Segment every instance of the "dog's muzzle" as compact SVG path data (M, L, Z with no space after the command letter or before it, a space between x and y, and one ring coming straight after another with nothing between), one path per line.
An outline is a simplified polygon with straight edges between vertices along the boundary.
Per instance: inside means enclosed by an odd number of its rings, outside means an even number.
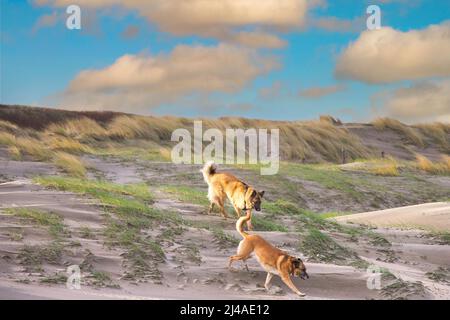
M306 272L302 272L300 276L300 278L304 280L309 279L309 276Z

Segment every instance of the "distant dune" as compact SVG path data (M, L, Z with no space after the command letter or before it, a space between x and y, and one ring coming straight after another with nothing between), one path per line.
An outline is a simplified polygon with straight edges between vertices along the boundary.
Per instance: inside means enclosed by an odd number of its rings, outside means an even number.
M443 154L450 154L450 124L435 123L409 126L392 119L382 118L368 124L344 123L329 116L322 116L320 120L308 121L276 121L228 117L202 119L204 128L218 128L222 130L226 128L280 128L280 154L283 160L315 163L327 161L336 163L347 162L357 159L380 158L382 151L386 157L391 156L398 159L413 160L417 154L422 154L433 161L440 160ZM19 128L13 134L25 134L31 136L59 134L62 132L78 141L81 136L85 142L91 138L100 141L110 140L117 141L133 139L143 139L165 147L170 145L171 132L177 128L186 128L192 131L193 119L177 117L164 117L142 116L105 111L101 112L79 112L46 108L0 105L0 132L11 124ZM8 131L15 131L10 127ZM27 129L25 133L21 129Z
M408 229L421 229L437 231L446 231L450 230L450 202L437 202L390 209L377 211L361 213L337 217L335 219L340 222L350 222L359 224L363 224L380 227L396 227Z

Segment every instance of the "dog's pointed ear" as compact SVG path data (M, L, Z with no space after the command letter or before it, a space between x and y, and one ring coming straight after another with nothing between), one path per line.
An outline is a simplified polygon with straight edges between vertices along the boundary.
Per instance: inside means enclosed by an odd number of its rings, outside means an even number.
M262 198L265 193L265 191L260 191L262 192L259 192L260 197Z

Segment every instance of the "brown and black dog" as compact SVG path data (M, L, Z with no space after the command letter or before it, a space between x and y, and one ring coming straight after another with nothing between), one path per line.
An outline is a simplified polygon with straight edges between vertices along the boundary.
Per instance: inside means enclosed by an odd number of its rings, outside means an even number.
M305 296L305 294L299 291L290 278L290 274L304 279L309 278L305 266L300 258L293 257L281 250L273 246L259 235L246 233L242 227L243 223L251 219L251 215L242 216L236 223L236 228L243 238L243 239L239 244L236 255L230 257L228 266L230 270L233 261L241 260L245 263L253 251L260 265L267 271L267 276L265 284L266 290L269 290L273 275L278 274L286 285L299 296Z
M211 213L215 204L219 207L220 211L224 218L228 217L225 210L224 205L225 200L228 198L234 208L238 219L241 215L241 211L244 210L247 214L251 214L251 210L255 208L256 212L261 210L261 200L264 194L264 191L258 192L252 187L241 181L234 176L228 173L217 173L217 168L214 162L207 162L201 171L205 181L208 185L208 198L210 202L208 213L209 215ZM247 222L248 229L252 229L251 224L251 218Z

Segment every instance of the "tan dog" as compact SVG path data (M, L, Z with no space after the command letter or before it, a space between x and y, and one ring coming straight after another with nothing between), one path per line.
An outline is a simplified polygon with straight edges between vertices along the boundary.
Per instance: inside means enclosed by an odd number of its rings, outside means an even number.
M236 228L243 238L238 247L237 251L237 255L230 257L228 266L231 270L231 265L233 261L240 260L244 262L249 258L252 252L255 252L256 257L261 266L268 272L265 284L266 290L269 290L271 281L274 274L278 274L286 285L299 296L305 296L305 294L299 291L295 286L290 278L290 274L302 278L302 279L309 278L304 265L301 259L293 257L281 250L273 246L260 236L253 234L251 235L243 231L242 227L243 223L251 219L251 215L249 215L240 218L236 223Z
M215 203L219 208L221 213L224 218L228 217L225 211L224 204L225 200L228 198L234 208L238 219L241 215L241 211L243 210L250 214L252 209L259 211L261 210L261 200L264 194L264 191L258 192L253 188L244 183L229 173L217 173L216 165L212 162L207 162L203 168L202 171L204 179L208 185L208 198L210 202L208 213L209 215L211 213ZM248 229L252 229L250 218L247 222Z

